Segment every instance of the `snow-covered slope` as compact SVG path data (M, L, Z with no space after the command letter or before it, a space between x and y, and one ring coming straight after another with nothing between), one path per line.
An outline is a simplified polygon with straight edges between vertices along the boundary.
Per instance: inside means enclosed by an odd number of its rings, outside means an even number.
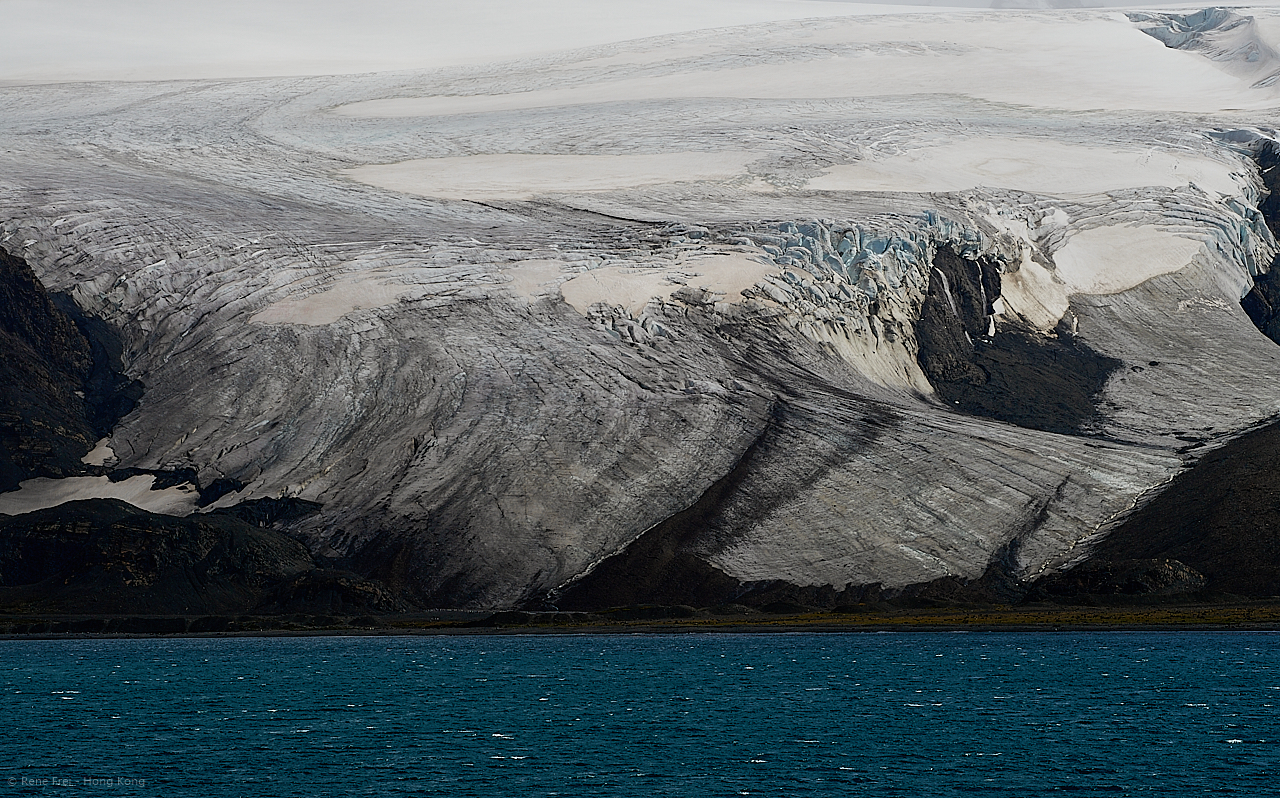
M612 559L664 537L652 569L694 567L725 597L756 584L901 587L950 575L973 579L1002 557L1024 578L1062 566L1202 449L1280 413L1280 349L1256 330L1238 303L1277 250L1259 209L1264 190L1251 154L1275 136L1275 88L1201 54L1168 46L1117 12L961 12L828 18L685 32L494 64L410 72L266 79L10 86L0 90L0 246L30 262L46 285L121 328L130 374L147 385L138 407L113 430L108 445L122 468L195 470L203 486L223 478L244 486L215 504L289 494L324 505L292 529L313 549L429 605L504 606L571 589ZM0 496L0 513L30 508L59 492L44 483ZM1072 364L1085 364L1100 381L1074 380ZM1057 377L1087 405L1058 396ZM642 585L617 594L649 601Z

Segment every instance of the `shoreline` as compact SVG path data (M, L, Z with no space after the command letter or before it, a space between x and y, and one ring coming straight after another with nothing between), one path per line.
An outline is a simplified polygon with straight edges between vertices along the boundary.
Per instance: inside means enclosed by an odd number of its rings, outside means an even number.
M817 612L780 615L714 616L612 620L596 617L565 621L530 614L530 622L503 623L494 619L501 614L455 611L375 618L371 616L345 619L317 616L310 620L327 622L308 624L299 617L281 619L268 616L224 619L223 628L201 628L199 620L170 616L88 617L84 616L0 617L0 640L224 638L361 636L365 637L689 634L796 634L951 632L1067 633L1165 631L1174 632L1280 632L1280 602L1267 601L1226 605L1177 605L1151 606L918 609L847 613ZM142 631L147 626L167 626L173 631ZM103 631L90 630L100 624ZM108 631L113 621L118 628Z

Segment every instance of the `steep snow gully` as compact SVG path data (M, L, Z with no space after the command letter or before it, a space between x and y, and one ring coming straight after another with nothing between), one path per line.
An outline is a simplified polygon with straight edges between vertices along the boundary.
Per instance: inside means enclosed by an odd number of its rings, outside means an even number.
M0 266L6 271L0 342L11 377L0 399L0 609L71 612L387 612L413 607L586 609L631 604L838 605L884 599L999 602L1096 596L1272 595L1280 581L1273 483L1280 402L1280 142L1272 35L1280 17L1209 9L1203 13L969 12L808 20L679 34L490 65L413 72L223 81L0 85Z

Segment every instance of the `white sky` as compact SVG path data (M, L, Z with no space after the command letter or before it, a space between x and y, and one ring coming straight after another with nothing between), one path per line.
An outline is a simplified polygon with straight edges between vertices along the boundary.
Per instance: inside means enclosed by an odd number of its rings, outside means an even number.
M677 32L777 20L876 12L888 7L813 0L442 0L0 0L0 15L6 34L0 52L0 81L136 79L168 79L350 73L477 63Z
M986 0L912 0L896 6L837 0L99 0L0 0L0 16L6 36L0 51L0 82L181 79L351 73L479 63L678 32L778 20L874 13L926 13L989 5ZM1085 5L1120 5L1114 0L1082 0ZM996 0L1006 4L1043 2L1039 0Z

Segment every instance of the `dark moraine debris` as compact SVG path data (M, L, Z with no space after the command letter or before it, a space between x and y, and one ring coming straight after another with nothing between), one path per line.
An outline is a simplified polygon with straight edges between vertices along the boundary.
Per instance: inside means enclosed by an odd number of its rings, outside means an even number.
M20 481L35 476L62 477L85 472L80 459L132 408L142 393L142 385L123 376L120 339L103 321L85 315L68 299L50 295L24 260L0 248L0 492L16 489Z
M995 336L989 336L994 301L1000 296L999 268L991 261L966 259L944 245L935 254L928 290L916 329L919 346L917 361L942 401L958 411L1044 431L1067 434L1085 434L1098 418L1097 397L1111 373L1120 367L1120 361L1099 354L1063 330L1052 337L1011 323L1001 323Z
M1257 598L1280 595L1280 422L1249 433L1206 455L1195 466L1179 475L1156 497L1098 543L1085 563L1036 586L1043 592L1062 594L1073 582L1084 584L1110 571L1115 575L1136 561L1171 561L1204 577L1203 593Z

